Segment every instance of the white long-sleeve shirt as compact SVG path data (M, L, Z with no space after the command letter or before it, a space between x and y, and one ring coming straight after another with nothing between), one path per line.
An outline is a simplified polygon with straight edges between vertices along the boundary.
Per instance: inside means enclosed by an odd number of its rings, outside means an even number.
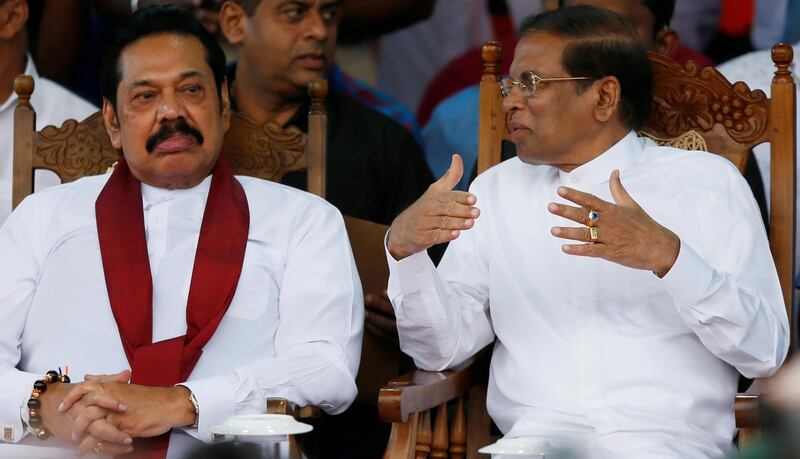
M284 397L301 405L314 404L331 413L341 412L352 402L357 392L354 380L359 363L363 322L363 300L359 280L340 213L321 198L277 184L247 177L237 177L244 187L250 209L250 228L241 275L233 301L186 383L195 395L200 405L199 429L173 430L168 457L181 457L194 441L186 434L209 441L209 429L234 414L264 413L266 396ZM94 209L96 198L108 179L108 175L87 178L29 196L0 230L0 424L13 429L13 443L24 435L25 404L35 380L47 370L68 365L73 381L80 381L84 374L113 373L129 368L107 295L99 247ZM158 341L186 334L185 310L199 232L211 180L211 176L193 189L170 191L142 185L145 227L153 284L153 341Z
M508 437L581 435L596 458L686 457L721 457L731 449L734 425L733 404L739 372L749 377L769 376L782 364L788 349L788 324L778 280L759 212L747 184L730 162L710 154L659 147L630 133L602 155L568 173L546 166L529 166L514 157L478 177L471 187L482 213L473 227L451 243L437 271L424 252L396 261L386 251L390 266L389 294L396 311L401 347L423 369L438 370L456 365L496 339L492 358L487 403L490 415ZM651 217L677 234L682 242L678 259L663 280L648 271L631 269L605 260L567 255L559 247L573 242L551 236L550 227L579 225L547 212L548 202L568 203L555 192L559 185L574 187L613 203L608 182L612 169L620 169L623 186ZM604 219L602 212L597 226L602 239Z

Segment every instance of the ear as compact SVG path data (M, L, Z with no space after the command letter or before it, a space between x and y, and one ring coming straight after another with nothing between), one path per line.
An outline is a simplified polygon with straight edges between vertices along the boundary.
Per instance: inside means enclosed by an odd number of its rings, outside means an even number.
M105 127L111 141L113 147L118 150L122 149L120 129L118 119L113 106L108 99L104 98L103 100L102 113Z
M655 38L655 51L663 55L670 57L672 57L679 44L679 37L677 31L671 28L664 28L657 32Z
M230 1L226 1L219 10L219 22L221 31L229 43L233 45L238 45L243 42L245 33L245 22L247 19L247 15L242 6L237 3Z
M24 30L29 14L28 4L26 0L7 0L0 8L0 39L7 40L11 39L19 33Z
M228 131L230 126L231 110L231 106L228 88L227 80L223 79L222 83L221 94L221 105L223 121L224 133Z
M614 76L606 76L595 82L594 85L597 97L594 112L595 119L599 122L607 122L619 111L621 98L621 86L619 80Z

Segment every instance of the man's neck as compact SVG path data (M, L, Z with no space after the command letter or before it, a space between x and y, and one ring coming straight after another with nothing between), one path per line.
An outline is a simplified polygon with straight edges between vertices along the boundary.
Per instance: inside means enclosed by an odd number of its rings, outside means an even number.
M246 115L260 124L273 121L282 126L288 122L302 105L303 101L302 96L296 97L291 97L271 91L262 84L256 84L246 77L247 71L241 68L241 61L236 73L236 78L233 83L233 97L235 98L237 111Z
M13 91L14 78L25 71L26 61L26 54L25 47L20 45L18 36L7 42L0 41L0 104L4 103L9 98Z
M628 127L622 124L612 125L598 131L597 135L584 137L582 142L577 145L574 151L579 152L569 156L575 158L575 161L562 164L554 165L559 169L565 172L569 172L580 166L593 160L604 153L626 136L631 131Z

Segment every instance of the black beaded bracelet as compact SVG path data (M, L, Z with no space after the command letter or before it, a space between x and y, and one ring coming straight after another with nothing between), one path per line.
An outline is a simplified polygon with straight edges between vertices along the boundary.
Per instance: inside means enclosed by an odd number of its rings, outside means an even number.
M50 435L49 431L44 427L40 413L41 406L40 395L47 390L47 385L60 382L69 383L70 379L68 375L61 373L60 367L58 372L52 370L48 371L44 377L34 382L31 396L27 402L27 406L29 410L29 416L28 425L33 429L40 440L46 440Z

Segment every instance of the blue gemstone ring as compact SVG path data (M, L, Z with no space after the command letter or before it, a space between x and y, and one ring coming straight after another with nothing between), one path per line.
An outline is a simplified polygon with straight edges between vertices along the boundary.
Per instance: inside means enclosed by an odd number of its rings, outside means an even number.
M594 210L589 210L588 215L588 219L586 225L590 228L591 228L595 227L600 217L598 212Z

